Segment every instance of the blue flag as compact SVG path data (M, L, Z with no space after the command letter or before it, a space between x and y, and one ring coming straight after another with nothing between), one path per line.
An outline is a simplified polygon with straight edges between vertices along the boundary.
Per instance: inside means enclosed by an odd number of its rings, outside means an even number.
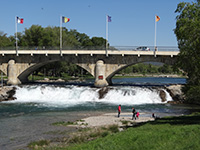
M111 22L111 16L107 15L107 21L110 22Z

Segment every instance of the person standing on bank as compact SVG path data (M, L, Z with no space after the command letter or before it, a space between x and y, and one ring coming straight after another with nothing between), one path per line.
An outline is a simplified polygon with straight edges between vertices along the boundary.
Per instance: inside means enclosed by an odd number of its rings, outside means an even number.
M139 119L139 117L140 113L138 111L136 114L137 119Z
M132 114L133 112L132 120L135 119L136 121L136 111L134 107L132 107Z
M118 108L118 117L120 117L121 109L121 105L119 105Z

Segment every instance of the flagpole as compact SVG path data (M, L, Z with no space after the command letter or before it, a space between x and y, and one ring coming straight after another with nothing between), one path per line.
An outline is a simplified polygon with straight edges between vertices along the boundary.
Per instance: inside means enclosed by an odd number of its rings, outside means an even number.
M154 46L156 52L156 28L157 30L156 25L156 15L155 18L155 37Z
M16 35L16 54L18 57L18 49L17 36L17 15L15 18L15 23Z
M108 56L108 51L107 53L108 45L108 15L106 15L106 56Z
M62 57L62 15L60 15L60 54Z

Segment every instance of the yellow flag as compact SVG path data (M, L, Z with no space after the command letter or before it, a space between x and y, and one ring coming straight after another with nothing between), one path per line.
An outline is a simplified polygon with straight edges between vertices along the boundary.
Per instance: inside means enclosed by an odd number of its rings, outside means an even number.
M158 16L156 16L156 21L157 23L160 19L160 17Z

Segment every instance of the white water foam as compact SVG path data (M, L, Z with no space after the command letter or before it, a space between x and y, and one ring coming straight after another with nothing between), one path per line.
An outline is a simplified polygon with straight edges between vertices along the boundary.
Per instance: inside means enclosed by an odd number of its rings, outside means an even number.
M121 104L123 105L148 104L162 103L157 90L156 89L152 89L141 87L112 87L108 92L102 99L99 99L99 95L98 91L101 89L88 87L70 86L61 87L42 85L36 86L29 86L17 87L16 93L15 96L17 99L13 101L8 102L11 103L33 103L37 105L43 106L58 107L67 107L74 106L80 104L93 103L98 102L112 104L116 105ZM172 100L168 93L166 91L167 95L167 101L168 101Z
M130 105L145 104L149 104L162 103L158 92L156 89L152 89L137 87L129 87L127 88L115 89L109 92L102 101L109 103L116 104ZM169 94L165 91L167 96L166 97L167 101L171 101L172 99Z

